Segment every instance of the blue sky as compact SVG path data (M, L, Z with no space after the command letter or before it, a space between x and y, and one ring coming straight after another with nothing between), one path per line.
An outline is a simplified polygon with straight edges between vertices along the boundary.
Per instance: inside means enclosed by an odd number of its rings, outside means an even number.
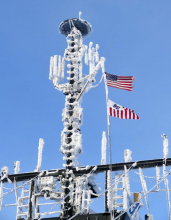
M61 119L62 110L64 106L64 94L54 89L52 82L48 80L49 70L49 62L50 56L63 54L67 45L65 37L59 34L58 27L62 21L69 18L78 17L78 13L82 10L82 18L91 23L94 31L89 37L84 39L84 45L91 41L100 45L99 54L106 58L106 71L112 74L121 75L132 75L136 78L132 92L109 88L109 97L112 101L132 109L140 116L140 120L123 120L111 118L112 161L117 163L124 161L124 150L129 149L133 152L132 156L133 160L140 160L162 158L163 154L161 134L165 133L171 138L171 120L170 113L171 105L170 101L171 85L171 1L147 0L111 0L85 0L61 1L51 0L23 1L19 0L13 1L2 1L0 8L0 104L0 146L1 152L0 167L9 166L9 171L12 175L14 161L19 160L21 164L21 172L33 171L37 164L38 138L43 138L45 142L43 155L42 170L62 168L62 155L59 151L60 145L60 136L63 125ZM84 97L82 105L83 109L83 126L81 127L83 139L83 154L78 158L82 165L91 165L100 164L101 158L101 141L102 131L107 131L107 125L105 91L104 82L98 88L90 90ZM9 214L8 220L14 219L15 209L13 215ZM8 210L4 208L0 215L4 215ZM158 216L161 214L156 211L151 214ZM97 82L101 76L100 71L97 76ZM165 202L165 194L162 201ZM164 217L168 213L164 211Z

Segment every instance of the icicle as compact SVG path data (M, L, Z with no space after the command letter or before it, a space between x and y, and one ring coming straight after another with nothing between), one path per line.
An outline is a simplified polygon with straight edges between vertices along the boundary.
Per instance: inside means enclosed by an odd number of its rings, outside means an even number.
M99 53L98 52L99 46L100 45L96 44L96 49L95 58L96 64L99 60Z
M89 50L88 54L89 56L89 60L92 60L92 48L93 42L90 42L89 45Z
M82 12L80 10L79 13L79 19L81 19Z
M20 171L20 161L15 161L14 164L14 174L18 174Z
M41 137L39 140L38 154L38 161L36 171L40 171L42 162L42 155L44 143L44 141Z
M128 149L127 148L124 152L124 156L125 162L129 162L132 161L131 155L132 153L133 152Z
M49 78L51 81L53 78L53 65L54 61L52 56L50 59L50 65Z
M106 163L106 143L107 145L106 133L104 130L102 134L101 149L101 154L102 152L101 159L101 165L105 165Z
M159 186L160 176L160 169L157 165L156 167L156 175L157 185L157 189L160 190L160 184Z
M88 55L87 50L88 48L85 44L85 64L88 65Z
M63 81L64 80L64 76L65 66L65 58L63 56L62 61L62 71L61 80Z
M60 78L62 69L61 60L61 56L59 54L58 61L58 78Z
M168 157L169 151L168 146L168 142L167 135L164 134L160 136L163 138L163 156L166 164L166 160Z
M54 60L53 65L53 74L55 78L58 77L58 72L57 61L57 57L59 56L55 55L54 54L53 62Z
M164 163L163 165L163 177L165 178L164 181L165 186L166 190L166 196L167 202L168 214L169 220L171 220L170 205L170 194L169 190L170 192L169 187L169 182L166 176L166 167Z

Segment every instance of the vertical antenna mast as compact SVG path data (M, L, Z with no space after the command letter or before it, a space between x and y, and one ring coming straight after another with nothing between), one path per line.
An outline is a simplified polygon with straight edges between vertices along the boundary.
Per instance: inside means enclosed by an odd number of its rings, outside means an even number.
M82 117L81 98L85 92L91 88L91 84L95 81L95 76L99 68L102 67L103 69L105 58L98 59L98 45L96 45L96 49L92 47L94 43L90 42L89 48L83 44L83 37L87 36L92 32L92 28L90 24L86 21L81 18L81 12L79 12L79 19L75 18L66 20L60 24L59 29L60 33L66 36L67 43L68 45L66 50L65 48L64 56L61 62L61 56L57 56L51 57L50 64L50 72L49 79L53 81L55 88L61 91L61 89L66 96L65 101L65 107L63 110L62 119L64 123L64 128L61 134L61 146L60 150L64 155L63 159L67 162L62 165L66 168L65 172L62 178L62 187L64 190L64 202L61 209L62 211L61 217L64 219L67 219L73 215L77 210L77 206L74 202L74 194L72 193L75 186L73 170L73 167L79 167L79 162L78 164L77 158L82 152L82 137L80 127L82 123ZM66 84L59 84L60 78L64 79L64 71L65 61L68 62L67 66L69 69L67 72L69 76L67 77L68 81ZM85 54L85 62L89 67L89 75L83 77L82 72L82 59Z

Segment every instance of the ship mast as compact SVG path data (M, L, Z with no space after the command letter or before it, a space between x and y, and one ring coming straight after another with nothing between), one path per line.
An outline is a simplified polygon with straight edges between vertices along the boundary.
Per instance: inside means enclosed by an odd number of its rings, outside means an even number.
M63 155L64 164L63 169L47 170L41 171L41 167L44 142L42 138L39 139L38 158L37 166L35 171L27 173L20 173L20 162L15 160L14 167L14 174L9 174L9 169L5 166L1 168L0 185L0 212L3 207L16 206L17 208L16 220L36 220L47 219L61 220L59 219L69 220L73 219L78 220L117 220L134 220L141 219L138 213L142 205L142 199L145 199L145 203L147 208L147 213L144 220L153 220L149 204L148 194L151 193L165 191L168 211L168 219L171 220L170 203L170 193L168 177L171 173L171 169L167 171L167 166L171 166L171 158L168 158L169 149L167 136L163 133L163 159L148 160L132 162L131 153L129 149L125 150L124 157L125 163L106 164L106 146L107 142L105 132L103 132L102 145L102 156L101 165L81 167L77 159L82 152L82 139L81 128L83 115L81 105L82 98L85 92L96 86L102 81L105 71L104 64L105 60L104 56L99 59L98 51L99 47L98 43L94 48L91 41L89 47L83 44L83 38L88 36L92 31L91 24L81 18L81 13L79 13L79 18L75 18L66 20L60 24L59 29L60 33L66 37L67 45L63 57L56 55L50 58L50 70L49 79L53 81L54 86L57 90L62 91L65 96L65 105L62 115L62 119L64 127L61 133L61 145L60 150ZM139 169L138 174L140 178L140 183L142 187L141 191L137 192L131 191L130 184L129 172ZM103 195L105 202L105 210L100 213L90 213L90 205ZM105 181L104 191L100 193L93 176L100 173L105 173ZM16 202L12 204L3 204L3 198L14 192ZM145 176L142 169L152 168L156 167L156 177L151 177ZM145 178L156 178L157 183L149 190L147 190L147 183ZM102 74L100 82L95 85L91 84L96 82L95 78L97 73L100 68L102 69ZM83 74L83 58L86 65L90 66L88 75ZM14 183L14 188L8 192L4 192L7 188L3 186L9 183ZM45 218L48 215L59 213L59 217ZM53 205L48 211L42 210L42 206L48 206ZM165 189L161 189L160 183L164 181ZM163 167L163 176L160 176L160 167ZM67 77L65 77L65 65L67 65ZM115 178L112 180L112 172L115 172ZM59 204L61 209L54 210ZM120 183L121 187L117 187ZM118 202L122 199L122 203ZM64 80L64 83L59 83Z
M91 88L91 84L95 81L95 76L99 68L102 67L104 73L104 57L99 62L98 51L98 45L96 45L96 49L92 47L93 43L90 42L88 53L87 50L87 46L83 45L83 37L87 36L91 33L92 29L91 25L86 21L81 18L81 12L79 15L79 19L75 18L66 20L60 24L59 29L60 33L66 36L67 43L68 45L65 51L62 61L60 55L58 58L58 66L57 63L57 56L51 57L50 76L49 78L52 80L56 89L61 90L61 87L65 96L65 107L63 110L62 119L64 123L64 128L61 134L61 146L60 150L64 155L63 159L67 162L63 165L66 169L63 175L63 185L65 197L64 202L62 206L63 214L62 218L67 219L72 216L77 209L74 205L74 198L72 192L75 186L74 180L73 167L78 167L80 166L77 160L78 156L82 153L82 137L80 128L82 123L82 114L81 101L83 94ZM68 82L63 85L59 85L60 78L64 79L64 68L65 62L68 62L67 67L69 68L67 72L68 74ZM85 62L89 67L89 75L83 77L82 70L82 59L85 54ZM95 62L97 64L95 67Z
M69 69L67 72L69 74L68 81L68 88L63 92L66 96L65 101L65 107L63 110L63 114L64 128L62 132L61 139L61 152L65 155L63 160L66 160L66 164L63 165L66 169L64 176L65 197L72 192L74 187L72 168L79 165L77 159L78 156L82 153L81 138L81 132L80 128L82 120L82 109L80 103L80 101L76 101L77 96L78 96L82 89L82 83L79 83L78 80L82 79L82 58L84 50L82 46L82 38L81 29L83 25L78 19L76 20L72 19L64 22L60 25L60 32L65 35L67 35L67 40L68 46L64 55L66 60L70 62L68 65ZM63 210L63 218L67 219L73 215L73 196L68 196L65 200L62 208ZM74 23L81 24L79 29L75 27ZM69 30L66 31L65 27L67 25L69 26ZM92 28L87 24L86 28Z

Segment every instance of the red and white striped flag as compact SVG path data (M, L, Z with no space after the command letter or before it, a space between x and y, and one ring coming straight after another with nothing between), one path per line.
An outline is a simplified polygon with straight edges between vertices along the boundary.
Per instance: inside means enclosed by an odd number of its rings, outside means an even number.
M133 80L136 79L132 76L121 76L113 75L108 73L104 73L106 74L106 80L107 86L116 88L125 90L130 91L132 91L133 87L132 82L133 84Z
M113 102L110 100L108 100L109 115L115 117L122 119L139 119L139 116L133 112L135 111L130 109L129 109L119 105L114 102Z

